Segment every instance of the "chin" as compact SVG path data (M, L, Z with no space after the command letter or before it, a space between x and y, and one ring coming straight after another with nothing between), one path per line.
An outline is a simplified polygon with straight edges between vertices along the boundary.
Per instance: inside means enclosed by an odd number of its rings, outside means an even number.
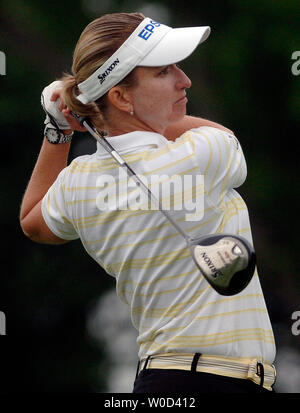
M182 120L186 114L186 109L180 111L178 111L174 117L173 116L172 123L174 123Z

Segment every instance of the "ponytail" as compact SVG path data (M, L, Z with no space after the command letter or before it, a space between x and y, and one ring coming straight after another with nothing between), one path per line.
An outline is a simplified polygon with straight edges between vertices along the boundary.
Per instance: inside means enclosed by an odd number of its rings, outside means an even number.
M95 102L91 102L87 104L82 103L76 98L80 93L79 89L77 85L85 80L101 66L114 53L136 28L145 17L139 13L117 13L104 15L88 24L81 34L75 48L73 56L72 74L64 73L62 78L63 84L63 94L66 105L73 111L80 116L84 116L88 117L95 128L100 132L107 132L108 126L106 116L106 110L108 106L107 94L100 98ZM118 84L128 88L132 87L136 81L133 70L124 80Z
M81 103L76 97L80 94L75 77L72 75L65 73L62 79L63 85L63 94L65 103L69 109L75 113L80 116L88 117L95 128L100 132L104 132L108 129L105 121L104 113L106 106L104 103L100 102L97 103L93 102L86 104ZM104 97L102 100L106 100Z

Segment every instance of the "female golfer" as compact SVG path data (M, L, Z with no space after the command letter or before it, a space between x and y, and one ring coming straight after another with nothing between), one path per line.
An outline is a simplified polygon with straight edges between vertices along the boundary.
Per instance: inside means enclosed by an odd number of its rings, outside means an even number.
M86 117L99 132L107 134L107 139L137 174L147 180L175 221L188 234L196 238L207 234L226 233L241 235L252 243L250 224L246 205L236 190L246 179L246 164L240 144L231 131L217 124L198 118L186 116L187 92L192 82L176 64L188 57L209 35L210 27L198 27L173 29L140 14L121 13L103 16L91 22L83 31L74 50L72 75L66 75L43 90L42 103L47 111L44 141L21 207L21 223L24 233L36 242L57 244L80 238L85 249L116 281L117 295L129 305L133 324L138 331L139 363L133 391L138 392L271 392L275 378L274 362L275 352L274 339L257 271L244 291L232 296L219 295L208 283L194 263L184 240L160 211L148 202L98 142L95 154L78 157L66 166L73 130L84 130L71 115L71 111Z

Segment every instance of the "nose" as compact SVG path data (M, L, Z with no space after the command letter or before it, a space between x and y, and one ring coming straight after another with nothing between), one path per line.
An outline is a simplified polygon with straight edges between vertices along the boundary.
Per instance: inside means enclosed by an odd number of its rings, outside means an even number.
M191 87L192 83L188 76L177 66L176 67L178 73L178 77L177 86L179 89L187 89Z

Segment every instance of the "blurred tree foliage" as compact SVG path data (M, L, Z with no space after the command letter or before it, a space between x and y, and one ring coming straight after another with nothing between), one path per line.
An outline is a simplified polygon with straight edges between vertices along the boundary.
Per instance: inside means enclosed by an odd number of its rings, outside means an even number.
M9 384L20 391L37 391L80 392L105 390L105 361L102 349L86 333L86 320L89 310L104 291L115 283L90 259L78 241L59 247L36 245L25 238L20 229L18 219L20 203L41 145L44 116L39 104L41 89L71 67L72 51L83 28L93 19L106 12L156 10L157 15L150 16L159 20L159 13L167 15L171 26L211 25L212 33L208 41L181 66L194 82L189 94L189 112L224 124L235 131L243 146L248 164L248 179L240 190L248 204L258 258L258 267L274 327L283 322L289 343L296 346L296 338L291 340L290 323L291 312L299 309L300 290L297 252L299 245L298 204L299 200L298 169L298 148L300 105L300 77L292 74L292 53L300 48L300 0L258 0L186 1L172 0L147 2L115 0L52 1L47 3L36 0L12 0L0 4L0 50L6 53L6 76L0 76L0 115L2 152L1 167L1 208L2 258L0 310L5 312L7 319L7 336L1 338L2 356L7 359L12 380ZM75 137L71 157L94 150L94 145L85 133Z

